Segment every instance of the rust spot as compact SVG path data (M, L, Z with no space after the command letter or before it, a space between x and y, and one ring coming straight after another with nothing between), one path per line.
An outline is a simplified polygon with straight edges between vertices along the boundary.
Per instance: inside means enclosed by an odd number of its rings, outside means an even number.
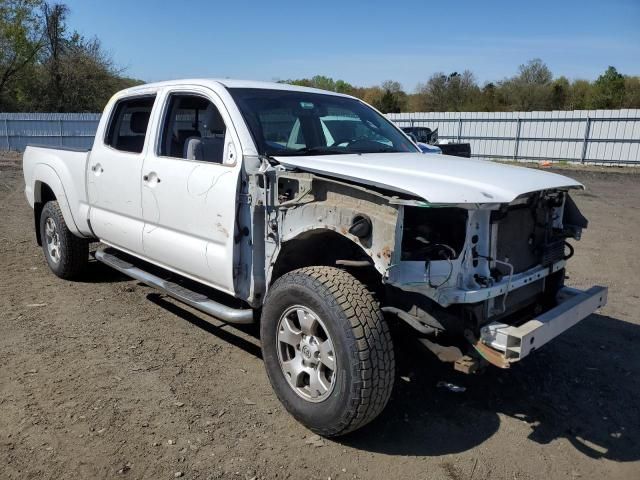
M388 246L384 246L381 252L381 253L384 258L390 259L392 254L392 251L390 247Z
M219 222L217 223L216 224L216 229L226 237L229 237L229 234L226 228Z
M475 337L473 333L467 330L464 333L465 338L480 355L483 358L488 362L497 367L505 369L511 367L509 362L502 353L497 351L482 343L479 339Z
M340 228L340 232L344 235L346 235L348 232L347 228L345 226L341 226Z

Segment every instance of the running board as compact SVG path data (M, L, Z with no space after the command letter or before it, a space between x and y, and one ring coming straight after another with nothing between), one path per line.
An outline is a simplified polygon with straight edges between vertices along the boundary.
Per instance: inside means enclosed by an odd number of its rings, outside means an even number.
M140 281L151 287L155 288L184 303L227 323L240 324L254 324L254 314L252 309L236 309L215 301L203 294L189 289L176 283L161 278L149 272L142 269L119 256L117 250L110 248L98 249L95 253L95 258L99 261L130 277Z

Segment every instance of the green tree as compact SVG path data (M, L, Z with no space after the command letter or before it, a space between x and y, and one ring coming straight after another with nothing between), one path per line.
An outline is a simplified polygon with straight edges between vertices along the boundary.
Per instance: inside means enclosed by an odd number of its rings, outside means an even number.
M385 108L380 111L387 110L389 111L385 113L397 113L404 110L406 108L407 100L407 95L402 86L399 82L391 80L386 80L381 85L381 89L385 92L382 98L386 97L381 104Z
M625 79L625 95L622 107L625 108L640 108L640 77L636 76L626 76Z
M42 0L0 0L0 109L7 111L100 111L108 100L116 91L142 82L126 78L122 70L117 68L109 55L105 52L97 38L88 39L75 32L70 32L67 21L70 12L67 6L61 3L50 4Z
M383 94L379 101L374 102L373 106L379 110L384 113L399 113L401 110L401 105L394 93L387 89L385 89Z
M87 39L76 33L66 42L64 53L60 60L58 72L62 88L61 97L57 99L58 111L87 112L103 110L102 109L114 92L134 85L140 82L122 77L122 70L116 68L111 58L106 54L97 38Z
M550 104L550 108L554 110L561 110L565 109L568 100L570 89L570 84L567 78L562 76L553 81L551 85Z
M490 82L485 84L480 93L480 98L478 106L481 111L498 111L498 96L497 89L495 83Z
M14 81L18 79L22 73L36 62L38 55L43 46L42 19L38 12L41 4L41 0L0 0L0 110L6 110L13 102L8 101L6 93L11 88L15 88Z
M624 76L619 73L614 66L609 66L605 72L597 78L594 84L592 102L592 108L606 109L621 108L625 95L625 81Z
M42 8L45 28L45 46L36 69L37 73L27 86L31 95L23 100L23 107L37 111L86 112L101 111L114 92L142 82L125 78L122 70L116 67L112 59L104 50L98 38L86 38L76 32L69 33L70 29L67 22L69 10L65 4L44 4Z
M347 94L351 95L353 93L354 89L352 85L345 81L340 79L335 81L334 87L334 91L340 93Z
M448 80L448 91L447 93L449 109L455 111L475 110L475 105L479 96L480 90L477 84L474 74L470 70L466 70L461 74L451 74Z
M568 97L565 106L566 110L580 110L589 108L592 94L592 84L586 80L576 80L571 83Z

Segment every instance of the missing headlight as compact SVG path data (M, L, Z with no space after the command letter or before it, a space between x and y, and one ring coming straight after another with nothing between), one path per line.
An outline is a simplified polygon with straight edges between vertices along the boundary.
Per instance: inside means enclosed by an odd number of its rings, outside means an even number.
M401 260L406 261L434 260L453 259L458 257L464 245L466 234L467 211L463 209L452 207L435 208L413 207L405 207L404 218Z

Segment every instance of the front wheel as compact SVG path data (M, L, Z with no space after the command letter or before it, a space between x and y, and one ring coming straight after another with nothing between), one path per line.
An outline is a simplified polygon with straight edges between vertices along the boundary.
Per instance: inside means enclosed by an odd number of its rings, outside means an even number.
M77 237L68 229L57 201L49 201L44 205L40 217L40 229L41 241L46 261L54 274L62 279L72 279L82 273L88 264L89 248L89 242L85 239Z
M378 304L364 285L347 272L332 267L314 266L292 271L279 278L270 289L263 309L261 323L261 337L263 356L268 376L278 398L295 418L313 431L324 436L338 436L357 429L374 419L384 408L390 396L394 382L395 366L393 347L389 331Z

